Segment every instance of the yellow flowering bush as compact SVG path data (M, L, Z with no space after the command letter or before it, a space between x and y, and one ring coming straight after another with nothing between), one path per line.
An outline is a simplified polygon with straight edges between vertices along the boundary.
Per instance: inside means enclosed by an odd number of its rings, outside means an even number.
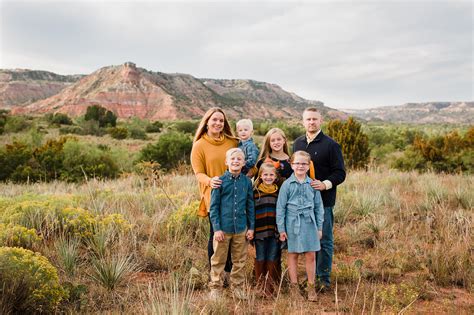
M37 235L36 229L29 229L25 227L18 225L11 224L5 225L7 224L0 223L0 246L21 247L30 249L34 247L41 241L41 237Z
M108 230L113 230L119 232L123 232L128 231L132 228L132 224L131 224L124 218L122 214L118 214L114 213L115 214L110 214L105 216L99 221L99 225L104 228Z
M199 206L199 201L194 201L189 204L184 205L176 211L171 214L167 221L167 228L171 230L182 229L183 227L190 228L194 227L199 225L199 219L197 215L197 210Z
M2 296L2 309L7 312L26 313L54 313L62 299L67 297L66 291L60 286L57 271L46 258L38 253L23 248L11 247L0 247L0 296Z
M384 304L388 304L388 305L397 309L400 309L408 305L413 302L419 297L419 293L414 285L412 285L405 283L399 284L393 284L386 287L381 290L379 294Z
M60 225L60 230L68 235L73 235L77 237L89 237L93 234L94 228L97 223L96 218L92 213L84 209L80 208L68 207L57 211L57 218Z

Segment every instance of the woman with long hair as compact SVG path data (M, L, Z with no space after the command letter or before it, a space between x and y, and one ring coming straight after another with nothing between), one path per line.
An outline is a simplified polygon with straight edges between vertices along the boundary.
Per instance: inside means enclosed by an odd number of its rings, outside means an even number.
M238 147L238 140L234 135L225 114L221 108L213 107L206 112L201 120L194 137L191 155L191 164L194 172L199 184L200 198L201 200L199 208L198 215L204 217L208 216L210 205L210 197L212 188L219 188L222 182L219 178L226 170L225 159L227 150ZM210 222L210 235L208 243L208 254L209 262L214 252L213 247L214 230ZM230 257L228 257L225 270L226 272L230 272L232 267Z

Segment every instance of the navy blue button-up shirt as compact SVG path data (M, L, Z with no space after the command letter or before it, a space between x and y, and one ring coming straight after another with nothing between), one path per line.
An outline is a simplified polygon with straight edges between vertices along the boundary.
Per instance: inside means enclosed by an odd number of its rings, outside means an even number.
M255 215L252 184L250 179L246 176L242 174L236 176L227 171L220 178L222 181L220 188L211 190L210 214L210 218L214 231L221 231L228 233L238 234L243 232L247 229L254 230L255 226Z

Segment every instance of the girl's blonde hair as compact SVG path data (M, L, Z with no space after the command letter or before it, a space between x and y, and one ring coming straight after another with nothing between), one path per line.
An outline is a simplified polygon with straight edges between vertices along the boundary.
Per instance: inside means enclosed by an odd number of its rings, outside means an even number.
M274 182L275 184L279 182L279 174L276 168L273 163L267 162L266 163L262 163L260 167L258 172L257 177L254 183L254 188L256 188L263 182L261 178L263 171L268 170L273 170L276 176Z
M305 151L300 150L295 152L294 152L292 156L291 157L290 161L293 162L296 156L299 156L307 159L308 163L311 163L311 158L310 154Z
M210 118L214 113L218 112L223 114L224 118L224 125L223 132L224 136L235 139L232 129L223 110L220 108L216 107L212 107L206 112L201 120L199 125L196 131L193 141L193 143L197 141L201 138L203 134L207 132L207 124Z
M259 156L259 160L263 158L264 159L270 156L271 150L270 143L270 139L272 135L276 134L280 134L283 138L285 141L285 143L283 147L283 152L287 154L289 156L288 142L286 137L283 131L279 128L271 128L266 134L263 141L262 149Z

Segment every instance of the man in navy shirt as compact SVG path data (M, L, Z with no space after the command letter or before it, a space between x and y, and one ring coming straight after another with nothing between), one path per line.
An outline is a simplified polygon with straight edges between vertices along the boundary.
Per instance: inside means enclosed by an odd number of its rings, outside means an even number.
M310 185L315 189L320 190L324 208L324 218L321 243L321 251L317 253L316 268L316 274L323 290L330 288L330 275L332 267L332 261L334 244L333 233L333 223L334 219L333 210L336 199L336 187L344 181L346 176L342 152L339 144L322 132L321 127L323 120L321 113L315 108L306 108L303 114L303 124L306 130L306 134L296 139L293 145L293 152L301 150L305 151L310 154L315 170L315 175L316 179Z

